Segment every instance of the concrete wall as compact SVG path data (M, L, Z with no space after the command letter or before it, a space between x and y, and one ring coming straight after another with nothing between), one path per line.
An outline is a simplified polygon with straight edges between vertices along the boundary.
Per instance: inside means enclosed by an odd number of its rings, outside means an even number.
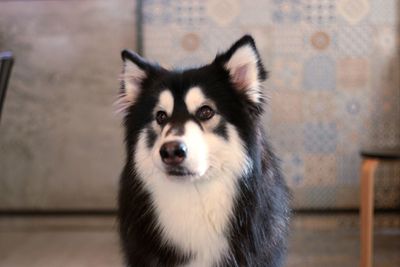
M128 0L111 1L107 0L94 0L92 1L10 1L0 2L0 50L11 50L15 53L16 61L10 82L0 127L0 209L36 208L45 209L53 208L78 209L102 209L115 207L118 177L123 161L123 143L119 117L113 113L112 105L118 89L118 75L120 71L120 50L127 47L134 48L135 40L135 2Z

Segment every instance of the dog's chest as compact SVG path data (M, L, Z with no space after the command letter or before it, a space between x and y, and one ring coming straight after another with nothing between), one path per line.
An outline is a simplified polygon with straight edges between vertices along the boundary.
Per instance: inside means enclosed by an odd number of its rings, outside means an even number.
M196 184L188 183L176 183L166 180L163 181L159 180L157 185L153 185L152 195L159 223L162 229L163 237L173 245L177 246L185 252L189 252L193 254L194 258L187 266L193 267L202 266L202 267L211 266L220 260L222 256L228 253L228 246L227 235L229 224L229 219L232 213L235 190L234 180L230 177L225 177L213 180L200 182Z

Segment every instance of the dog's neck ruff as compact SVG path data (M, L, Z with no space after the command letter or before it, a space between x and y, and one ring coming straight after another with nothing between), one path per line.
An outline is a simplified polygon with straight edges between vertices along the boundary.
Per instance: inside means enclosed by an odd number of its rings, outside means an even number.
M230 225L230 220L233 215L233 210L237 193L237 181L250 171L252 164L248 156L235 128L231 125L228 126L230 150L220 149L216 150L210 149L210 166L204 177L194 181L178 181L168 178L165 173L156 168L153 163L151 153L146 146L145 132L140 134L135 152L135 167L138 171L139 177L144 184L146 189L150 192L158 224L162 232L163 241L193 256L193 258L185 267L197 267L214 266L230 253L227 235ZM209 139L209 144L217 143L221 141L214 140L217 136L211 134L205 137Z

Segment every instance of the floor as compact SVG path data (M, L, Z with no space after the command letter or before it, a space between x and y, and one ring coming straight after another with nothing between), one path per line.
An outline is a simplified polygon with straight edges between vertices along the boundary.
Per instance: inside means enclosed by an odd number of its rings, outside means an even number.
M79 218L69 217L14 218L0 217L0 266L15 267L29 266L34 267L75 267L94 266L99 267L122 266L121 256L118 245L118 239L116 233L116 222L114 217L80 217ZM289 254L286 267L338 267L358 267L359 248L357 220L356 216L343 215L337 216L303 215L294 217L290 239ZM400 267L400 229L397 224L390 224L386 219L381 221L382 226L376 227L375 236L375 266L384 267ZM395 220L399 221L397 214Z

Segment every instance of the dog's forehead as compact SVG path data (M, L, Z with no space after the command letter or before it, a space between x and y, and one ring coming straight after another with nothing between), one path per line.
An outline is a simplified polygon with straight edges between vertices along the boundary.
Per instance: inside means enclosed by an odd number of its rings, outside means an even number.
M194 113L198 107L202 105L207 99L201 86L195 85L193 86L189 86L185 88L166 87L161 90L158 99L158 106L165 110L169 116L171 115L176 107L177 106L185 106L190 113Z
M184 101L189 112L194 113L196 109L206 101L206 98L202 90L199 86L196 86L189 88L186 93L184 99Z
M158 106L160 108L166 111L169 116L172 114L174 105L174 97L172 93L169 89L163 89L159 95Z

